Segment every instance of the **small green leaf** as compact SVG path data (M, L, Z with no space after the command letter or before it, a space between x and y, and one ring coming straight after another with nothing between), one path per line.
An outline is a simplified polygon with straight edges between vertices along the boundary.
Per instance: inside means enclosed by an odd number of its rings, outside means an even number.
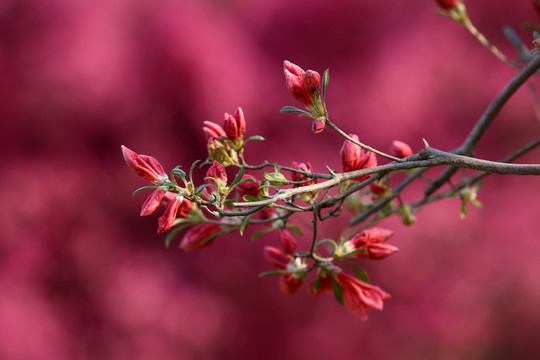
M329 69L326 69L323 75L322 84L322 92L321 96L323 104L325 103L325 98L326 90L328 85L329 77Z
M369 283L369 278L366 272L361 268L357 265L351 262L352 263L350 263L358 279L359 279L364 282Z
M317 293L317 291L320 285L321 279L321 278L319 275L314 281L312 285L312 291L313 293Z
M242 197L244 201L249 202L259 201L260 199L257 197L250 195L245 195Z
M263 137L259 135L255 135L250 137L243 143L246 144L250 141L254 140L259 141L263 141L265 140L264 137Z
M312 115L308 112L298 108L291 106L284 106L280 111L280 112L285 113L303 113L310 116Z
M277 275L281 275L287 273L287 271L281 270L277 270L273 271L270 271L259 274L259 277L273 276Z
M290 224L289 223L286 227L292 231L294 233L298 235L302 235L302 231L298 226Z
M333 278L332 279L332 287L334 295L337 301L342 305L344 305L343 300L343 289L339 283Z
M170 231L165 240L165 246L168 248L170 244L176 235L183 229L192 224L185 224L180 226L179 226Z
M252 241L258 240L257 239L265 234L275 230L274 228L268 228L256 232L252 235L251 240Z
M217 188L217 186L213 184L202 184L204 185L200 185L195 191L195 194L198 195L199 195L204 188L209 187Z
M158 187L156 186L144 186L146 187L142 187L134 191L132 195L133 196L137 193L141 191L149 189L154 189Z
M193 179L192 177L193 171L195 167L201 160L196 160L192 165L189 172L189 178L191 183L193 183Z
M249 221L253 214L251 214L246 216L245 216L242 221L240 225L240 235L242 236L244 231L246 228L249 222Z
M185 182L186 178L186 173L178 167L175 167L171 172L171 178L174 178L175 176L179 178L184 182Z
M467 205L465 201L463 201L461 202L461 206L460 217L464 220L467 214Z
M242 181L242 178L244 174L245 170L245 168L243 167L241 167L236 177L232 183L231 183L229 187L230 191L237 185Z
M227 232L225 231L222 231L215 233L208 237L204 239L201 243L201 245L204 245L210 242L219 236L224 234Z
M534 31L533 36L535 40L540 38L540 34L536 31Z
M278 172L271 173L263 172L263 177L269 181L271 185L276 186L283 186L288 184L288 180L286 179L284 175Z

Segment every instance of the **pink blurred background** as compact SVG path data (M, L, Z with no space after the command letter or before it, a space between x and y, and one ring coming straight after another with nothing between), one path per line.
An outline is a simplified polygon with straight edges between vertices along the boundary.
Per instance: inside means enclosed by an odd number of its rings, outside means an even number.
M280 294L275 277L259 279L257 274L270 269L262 258L262 246L276 244L275 234L251 243L248 236L224 236L203 252L183 253L174 245L165 250L162 236L156 235L157 217L138 218L144 195L130 196L133 190L147 184L127 169L120 153L121 144L159 159L167 169L205 157L205 142L201 129L204 119L221 123L223 114L242 106L248 122L247 135L263 135L268 141L248 145L247 161L310 161L317 172L328 165L339 170L341 139L329 130L314 136L309 119L278 113L281 106L296 105L285 88L281 65L284 58L317 71L331 70L327 101L332 120L370 145L385 150L393 139L405 141L418 151L424 138L433 146L447 151L458 146L489 102L516 72L480 47L468 33L448 19L433 14L435 1L281 0L95 0L1 0L0 5L0 145L4 160L0 177L0 360L48 359L531 359L540 357L540 253L540 179L536 177L488 176L478 196L485 208L471 208L465 221L459 218L460 203L453 198L424 208L415 227L406 229L396 218L382 223L396 232L390 243L400 247L400 253L382 262L363 262L372 282L392 294L383 312L370 312L368 322L361 322L329 296L311 298L304 287L293 297ZM533 112L530 93L525 87L508 104L480 144L477 155L494 161L539 135L540 126ZM507 54L516 55L500 31L504 23L513 26L528 44L533 35L519 27L523 22L538 21L528 1L480 0L468 3L469 14L480 30ZM322 229L324 237L338 238L348 219L330 220ZM519 162L540 163L540 150L534 150ZM300 217L300 227L308 223L308 217Z

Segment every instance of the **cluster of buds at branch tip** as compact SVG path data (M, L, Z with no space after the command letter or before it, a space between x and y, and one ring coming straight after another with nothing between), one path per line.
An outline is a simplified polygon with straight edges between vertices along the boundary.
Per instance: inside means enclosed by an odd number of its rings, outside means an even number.
M324 93L326 88L326 84L328 80L327 71L325 74L324 83L321 83L321 77L318 72L311 70L305 71L297 65L285 60L283 64L286 83L287 88L293 97L305 105L309 112L304 111L293 107L284 107L281 112L298 112L313 118L312 131L317 134L323 131L327 120L327 114L326 107L324 103Z
M203 121L203 131L207 140L207 148L210 160L221 162L224 166L240 164L238 159L242 154L245 143L243 136L246 129L246 123L243 111L239 106L233 116L225 112L224 116L223 127L211 121Z
M346 139L340 151L342 162L342 166L343 172L349 172L373 167L377 165L377 160L375 154L369 151L364 150L361 147ZM355 181L362 181L368 178L371 175L367 175L362 177L356 178ZM358 136L354 134L349 134L349 136L358 142L359 140Z

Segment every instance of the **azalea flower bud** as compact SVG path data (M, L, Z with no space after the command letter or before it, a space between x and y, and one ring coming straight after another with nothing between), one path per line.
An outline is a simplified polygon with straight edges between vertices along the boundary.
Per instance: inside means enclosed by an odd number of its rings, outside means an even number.
M375 182L370 183L370 189L373 194L377 196L381 196L385 194L388 189L388 185L383 182L377 181L373 181Z
M289 91L293 97L297 100L301 102L308 107L313 106L313 101L312 97L313 93L305 89L303 85L303 81L305 73L303 69L296 65L286 60L284 62L284 73L286 80L286 85ZM313 75L310 75L310 77L307 81L312 86L315 80ZM319 80L320 83L320 77Z
M306 203L311 204L317 199L318 195L317 191L310 192L302 193L298 196ZM298 170L311 173L312 171L312 167L310 163L300 163L294 162L292 167ZM304 181L310 178L302 174L293 172L291 176L293 181ZM318 183L317 182L317 179L312 179L314 180L298 185L294 185L294 187L302 187Z
M389 256L398 251L397 247L385 243L392 235L393 231L377 227L373 227L367 229L356 235L347 242L346 246L349 251L363 249L367 250L367 253L362 251L354 253L358 257L369 258L375 260L382 259Z
M362 148L359 146L346 139L340 151L342 162L342 166L343 172L349 172L357 170L360 160L362 153ZM354 134L349 134L350 137L359 142L358 136Z
M312 127L312 131L316 134L320 133L324 130L326 122L325 121L323 117L319 117L319 118L313 120Z
M146 216L151 214L155 212L159 207L164 196L166 192L163 188L160 187L155 190L145 201L142 206L140 216Z
M459 0L436 0L440 7L444 9L445 10L453 10L451 9L455 6L453 5L459 5L461 1Z
M403 142L397 140L393 140L391 145L389 149L389 154L395 157L400 158L404 158L413 155L413 151L409 145Z
M302 284L303 281L302 278L297 278L294 274L290 273L286 273L281 276L279 282L279 287L282 292L286 295L291 295L295 293L299 288Z
M279 230L279 241L281 246L285 253L289 255L293 255L297 248L297 243L291 231L285 228Z
M321 79L319 73L315 71L311 70L307 70L304 75L302 81L302 85L305 90L310 94L316 93L314 92L321 87Z
M234 141L243 135L246 129L246 125L244 115L242 109L239 107L233 116L225 112L224 119L224 123L223 127L226 134L228 138Z
M308 290L310 295L317 297L324 293L332 293L332 279L330 275L326 274L324 276L322 275L316 278L314 282L309 286Z
M269 265L273 267L278 269L283 270L287 269L287 265L290 261L286 254L279 249L271 246L266 246L263 251L264 258Z
M182 196L177 195L171 202L167 207L164 213L158 220L158 228L157 233L160 234L170 229L175 221L177 212L179 207L183 200Z
M189 200L185 198L184 199L181 203L180 206L177 211L176 217L179 218L188 218L193 210L193 203ZM170 192L166 192L161 201L161 205L165 207L166 207L173 201L174 201L177 196L177 194Z
M219 125L213 122L209 121L204 121L203 131L207 140L212 139L210 138L218 139L221 137L227 137L227 135L224 129Z
M238 184L235 189L242 195L249 195L255 197L259 196L261 193L259 182L252 176L250 175L244 175L242 179L252 179L255 181L243 181Z
M207 184L217 185L219 190L227 186L227 175L226 171L224 167L220 162L214 161L213 163L207 171L205 178L204 183ZM215 188L209 187L210 188L209 192L213 192ZM209 178L214 178L217 182L217 184L211 179Z
M186 251L192 251L201 249L207 247L212 244L216 237L216 234L221 231L221 226L217 224L204 223L195 226L190 229L184 236L180 243L180 249Z
M366 308L367 309L383 310L383 301L391 297L390 295L378 287L369 284L342 272L339 272L336 277L336 280L343 289L343 303L346 308L362 320L367 320Z
M160 163L154 158L150 156L144 155L140 155L122 145L121 147L123 155L127 165L139 176L151 181L155 183L161 184L169 179Z

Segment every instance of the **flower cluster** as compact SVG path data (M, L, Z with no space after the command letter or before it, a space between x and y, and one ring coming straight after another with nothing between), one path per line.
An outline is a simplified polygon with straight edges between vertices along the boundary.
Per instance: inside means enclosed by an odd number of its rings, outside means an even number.
M179 232L186 229L178 247L185 251L196 251L210 246L218 236L235 231L242 234L248 226L263 225L263 229L253 234L252 238L274 231L278 234L279 247L265 246L262 256L274 270L264 275L278 275L280 291L288 295L296 293L303 283L311 278L312 282L308 289L312 295L317 296L323 293L333 293L338 301L361 319L366 320L366 310L371 309L381 310L389 295L378 287L369 284L364 272L356 264L352 265L357 277L346 274L340 262L364 259L380 260L396 252L397 248L386 243L393 233L389 230L373 227L362 231L346 241L336 242L328 238L316 243L314 238L309 251L299 252L295 233L300 235L302 231L289 220L294 212L302 207L294 202L297 198L312 207L329 198L329 191L323 192L314 186L323 175L315 173L310 162L293 162L291 167L283 169L277 164L266 163L260 166L247 166L244 157L245 145L251 140L263 140L257 134L245 140L246 122L242 109L238 108L233 115L225 113L222 125L209 121L204 121L202 130L207 142L208 157L202 165L208 166L202 185L195 185L192 174L198 161L194 163L187 175L179 166L174 168L169 177L160 163L154 157L138 154L122 145L122 152L127 165L139 176L152 184L137 190L153 189L142 205L141 217L156 213L160 207L165 207L164 213L158 218L158 234L171 230L165 241L167 246ZM322 78L316 71L310 70L305 71L293 63L284 61L284 71L287 88L293 97L304 104L310 112L290 107L288 112L299 112L314 119L313 131L319 133L329 121L324 102L324 97L328 80L328 70ZM343 173L377 166L377 160L373 152L365 150L357 144L360 140L356 134L349 134L340 152ZM410 156L413 152L405 143L394 141L389 151L398 158ZM271 198L288 189L296 191L296 195L280 204ZM264 172L261 179L245 170L261 169L273 166L274 172ZM239 169L233 181L227 176L227 166ZM324 256L323 244L330 244L334 247L329 256ZM372 183L372 193L377 187L386 189L389 185L381 183ZM291 171L290 181L283 175L281 170ZM343 202L339 202L335 212L339 213ZM370 176L363 176L353 180L362 181Z

